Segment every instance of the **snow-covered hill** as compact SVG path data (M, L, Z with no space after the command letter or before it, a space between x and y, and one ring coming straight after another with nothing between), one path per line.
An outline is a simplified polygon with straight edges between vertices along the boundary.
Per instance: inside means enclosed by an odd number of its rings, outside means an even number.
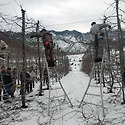
M60 32L53 31L49 31L53 34L54 42L55 43L63 50L67 52L78 53L84 52L87 48L89 46L85 43L89 43L91 41L87 41L88 36L87 38L85 37L86 35L74 30L73 31L69 31L68 30Z

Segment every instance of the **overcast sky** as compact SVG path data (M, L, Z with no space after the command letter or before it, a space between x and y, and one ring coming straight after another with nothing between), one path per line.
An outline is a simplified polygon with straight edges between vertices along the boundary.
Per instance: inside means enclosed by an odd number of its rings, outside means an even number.
M20 5L22 6L25 11L26 9L26 14L30 17L37 21L38 20L40 20L40 23L48 30L54 30L58 31L69 30L76 30L85 33L85 32L89 32L90 28L90 25L92 21L97 21L95 22L99 23L103 22L101 20L103 17L105 13L109 15L111 14L113 10L111 9L107 10L109 11L105 11L109 6L109 5L115 1L116 0L0 0L0 3L5 5L0 6L0 11L5 14L9 14L11 16L21 16Z

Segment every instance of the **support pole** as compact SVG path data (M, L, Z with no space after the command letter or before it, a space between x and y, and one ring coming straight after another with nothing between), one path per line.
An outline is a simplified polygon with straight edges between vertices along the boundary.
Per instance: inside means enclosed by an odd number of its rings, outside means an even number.
M23 61L22 72L22 76L21 89L21 94L22 104L22 108L27 108L27 106L25 104L25 71L26 73L25 64L25 59L26 61L25 56L25 10L21 9L22 13L22 51Z
M124 65L124 59L123 46L123 38L122 31L120 23L119 14L118 8L119 2L119 0L115 0L116 2L116 10L117 18L118 32L118 39L119 45L119 49L120 53L119 51L120 61L120 65L122 80L122 85L123 99L123 104L125 104L125 97L124 88L125 84L124 86L125 83L123 81L124 77L123 79L123 70L125 66Z
M41 67L42 69L41 65L40 52L40 46L39 37L37 37L37 46L38 60L38 64L40 76L40 85L39 96L40 96L44 95L42 93L42 72ZM39 21L37 21L36 31L38 34L39 28Z

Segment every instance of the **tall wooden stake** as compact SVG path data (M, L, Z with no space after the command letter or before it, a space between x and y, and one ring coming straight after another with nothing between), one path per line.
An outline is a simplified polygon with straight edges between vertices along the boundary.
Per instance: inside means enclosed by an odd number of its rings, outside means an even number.
M106 41L106 43L107 55L108 69L109 72L111 76L112 82L111 80L110 88L109 92L112 93L112 88L114 83L114 79L111 68L110 63L110 50L109 43L108 32L105 26ZM107 23L105 22L107 18L105 16L104 23L104 24Z
M38 60L39 69L40 77L40 85L39 96L42 96L42 72L41 67L42 69L41 65L40 54L40 46L39 37L37 37L37 46ZM37 32L39 31L39 21L37 21L36 33Z
M25 104L25 71L26 73L25 66L25 10L21 9L22 13L22 52L23 60L22 73L22 77L21 88L21 92L22 106L23 108L27 108L27 106Z
M119 14L118 8L119 2L119 0L115 0L116 2L116 10L117 18L118 32L118 39L119 45L119 49L120 53L119 51L120 61L121 74L122 78L122 84L123 98L123 103L125 103L125 98L124 89L123 76L124 63L124 59L123 46L123 38L122 31L120 23Z

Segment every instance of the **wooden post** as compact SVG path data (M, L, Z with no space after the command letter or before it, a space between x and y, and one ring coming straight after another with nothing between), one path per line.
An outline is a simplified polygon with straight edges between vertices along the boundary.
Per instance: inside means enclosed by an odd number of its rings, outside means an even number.
M124 63L124 59L123 46L123 38L122 31L120 23L119 14L118 8L119 2L119 0L115 0L116 2L116 10L117 18L118 32L118 39L119 45L119 49L120 53L119 51L120 61L120 66L121 72L122 82L122 86L123 98L123 102L125 105L125 100L124 87L125 86L123 80L123 75Z
M39 96L40 96L44 95L42 93L42 71L41 67L42 69L41 65L40 54L40 46L39 37L37 37L37 47L38 59L38 63L40 76L40 85ZM37 21L36 33L37 32L39 31L39 21Z
M106 40L106 45L107 55L108 69L109 72L111 76L110 80L111 78L112 80L110 85L110 89L109 92L112 93L113 83L114 85L114 79L111 68L110 63L110 50L109 43L108 32L106 28L105 27ZM104 23L104 25L107 18L105 16Z
M27 106L25 104L25 71L26 73L25 66L25 10L21 9L22 13L22 53L23 59L22 72L22 76L21 89L21 94L22 104L22 108L27 108Z

